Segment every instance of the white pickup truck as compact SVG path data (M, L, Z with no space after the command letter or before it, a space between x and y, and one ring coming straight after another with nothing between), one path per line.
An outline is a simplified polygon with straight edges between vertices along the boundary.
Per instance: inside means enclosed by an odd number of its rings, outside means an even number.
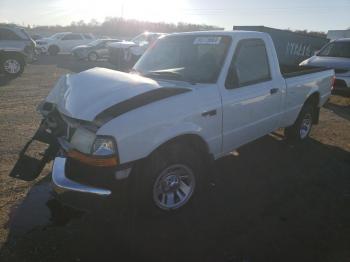
M226 155L241 146L280 128L285 128L285 134L289 139L302 141L307 138L313 125L318 122L320 108L325 104L330 95L334 77L334 70L320 69L307 69L292 73L282 74L272 40L268 34L244 31L211 31L173 34L159 39L153 47L146 52L134 67L130 74L102 68L95 68L76 74L63 76L39 108L44 120L35 137L43 141L51 136L51 145L58 140L58 146L51 146L50 154L59 150L55 157L52 172L52 180L57 191L73 191L100 196L110 197L121 192L114 190L116 184L125 179L137 187L135 191L143 205L164 210L178 210L196 196L203 182L207 165L211 161ZM18 169L14 168L15 176L20 177Z

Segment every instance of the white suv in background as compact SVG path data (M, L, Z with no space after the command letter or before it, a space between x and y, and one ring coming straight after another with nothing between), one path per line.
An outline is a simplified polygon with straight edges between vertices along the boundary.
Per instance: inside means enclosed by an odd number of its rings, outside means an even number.
M79 45L82 45L87 44L94 40L95 40L95 38L92 34L86 33L78 33L65 32L61 33L57 33L53 35L50 37L41 39L37 41L37 44L40 49L42 53L48 53L51 55L56 55L59 53L70 53L73 48Z

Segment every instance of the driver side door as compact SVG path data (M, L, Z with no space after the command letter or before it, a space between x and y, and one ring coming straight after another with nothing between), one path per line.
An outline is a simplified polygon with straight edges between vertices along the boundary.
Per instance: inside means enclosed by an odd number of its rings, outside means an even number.
M239 41L232 59L229 71L226 80L222 95L223 109L223 152L228 153L242 145L247 143L273 131L277 128L282 104L282 93L283 83L273 79L272 74L272 62L263 39L257 38L245 39Z

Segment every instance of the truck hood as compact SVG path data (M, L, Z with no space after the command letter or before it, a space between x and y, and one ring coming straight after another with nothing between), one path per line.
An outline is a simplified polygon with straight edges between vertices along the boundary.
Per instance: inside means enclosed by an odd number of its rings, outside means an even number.
M132 74L125 73L104 68L94 68L77 74L64 76L63 75L44 101L55 104L58 111L67 116L77 119L88 121L93 121L98 114L122 102L139 95L167 87L168 91L172 87L176 87L176 83L165 81L156 81L152 79Z
M301 63L301 65L308 66L325 67L335 69L339 69L350 70L350 58L327 57L316 56L314 56L310 58Z

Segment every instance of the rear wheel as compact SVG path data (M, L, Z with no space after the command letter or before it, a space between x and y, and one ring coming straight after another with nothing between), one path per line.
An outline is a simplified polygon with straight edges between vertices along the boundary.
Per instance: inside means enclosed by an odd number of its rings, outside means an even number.
M297 119L293 125L285 129L285 136L286 136L288 140L295 141L302 141L307 139L308 138L312 128L315 111L315 107L311 104L306 104L302 109Z
M53 56L57 55L59 52L59 47L55 45L53 45L48 48L48 53Z
M23 73L25 64L24 58L17 54L6 54L2 60L1 58L1 64L2 70L6 76L10 78L14 78L17 77Z

